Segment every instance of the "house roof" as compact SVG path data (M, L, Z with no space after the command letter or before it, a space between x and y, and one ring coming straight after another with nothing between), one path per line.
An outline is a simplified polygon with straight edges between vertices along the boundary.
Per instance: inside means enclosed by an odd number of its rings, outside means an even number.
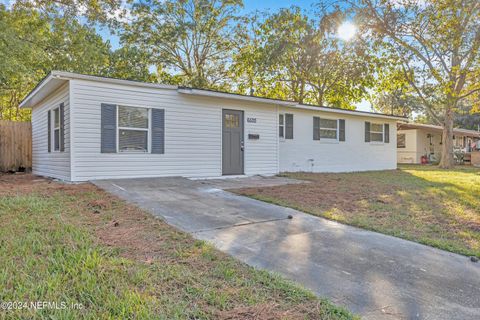
M397 127L399 131L400 130L407 130L420 129L435 132L443 132L443 128L440 126L432 125L428 124L410 123L398 123ZM480 132L478 131L471 130L458 128L454 128L453 133L457 135L480 138Z
M128 80L113 78L96 76L62 71L51 71L48 75L43 78L36 86L20 103L20 108L30 108L34 106L69 80L73 79L97 81L106 83L121 84L133 86L167 89L177 90L177 86L161 84L150 83L132 80Z
M307 104L301 104L295 101L275 99L255 96L241 94L235 93L231 93L213 90L185 87L178 87L178 91L179 93L222 98L240 100L261 102L262 103L268 103L305 110L329 112L340 114L348 114L360 116L361 115L373 117L393 119L401 121L406 121L407 117L386 114L355 110L342 109L330 107Z
M36 86L20 103L20 108L31 108L37 104L68 81L74 79L96 81L100 82L133 86L155 88L175 90L179 93L200 96L204 96L245 101L264 103L307 110L327 112L360 116L365 116L405 121L406 117L391 115L387 114L353 110L349 110L330 107L304 104L300 104L294 101L268 98L256 96L233 93L204 89L144 82L138 81L96 76L62 71L52 71L43 79Z
M177 92L184 94L188 94L202 96L215 97L220 98L240 100L257 102L273 104L277 105L290 106L295 106L297 103L293 101L284 100L269 98L248 95L244 95L236 93L231 93L219 91L204 89L185 87L179 86Z

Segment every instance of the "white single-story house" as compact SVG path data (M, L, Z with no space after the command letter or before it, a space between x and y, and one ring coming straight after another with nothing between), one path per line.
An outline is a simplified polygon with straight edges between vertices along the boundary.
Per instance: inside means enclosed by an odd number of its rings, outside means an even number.
M440 161L442 149L442 139L443 127L428 124L408 123L398 123L397 134L397 157L399 163L406 163L417 164L421 163L421 157L426 156L432 162ZM454 149L466 153L470 152L472 144L480 139L480 132L471 130L454 128Z
M111 178L175 176L194 177L218 177L224 175L272 175L287 171L334 172L395 169L397 165L397 122L405 118L381 114L305 105L294 102L206 90L53 71L22 101L21 108L32 108L33 173L69 181L82 181Z

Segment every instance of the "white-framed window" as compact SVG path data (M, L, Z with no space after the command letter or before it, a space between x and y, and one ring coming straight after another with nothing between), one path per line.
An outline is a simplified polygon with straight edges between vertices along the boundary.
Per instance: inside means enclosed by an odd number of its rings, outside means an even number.
M382 123L371 123L370 128L370 141L373 142L384 142L384 124Z
M319 130L320 130L319 136L320 134L320 139L325 139L338 140L338 120L336 119L330 119L320 118L320 126Z
M60 108L56 107L58 108L53 109L53 138L52 136L53 142L53 150L56 151L60 151Z
M279 136L280 138L284 138L285 136L285 119L284 114L279 114Z
M117 135L118 139L117 144L118 148L118 152L142 152L146 153L149 152L150 130L150 109L143 107L134 107L121 105L117 105L117 127L118 133Z

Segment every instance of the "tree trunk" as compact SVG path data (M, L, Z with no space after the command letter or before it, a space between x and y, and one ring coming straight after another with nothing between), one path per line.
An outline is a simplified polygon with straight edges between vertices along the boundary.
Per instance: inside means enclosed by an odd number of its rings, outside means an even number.
M303 104L304 99L304 95L305 85L303 80L300 80L300 91L298 101L299 104Z
M439 167L443 169L450 169L454 167L453 146L453 108L448 108L445 113L445 117L443 125L442 142L442 152Z

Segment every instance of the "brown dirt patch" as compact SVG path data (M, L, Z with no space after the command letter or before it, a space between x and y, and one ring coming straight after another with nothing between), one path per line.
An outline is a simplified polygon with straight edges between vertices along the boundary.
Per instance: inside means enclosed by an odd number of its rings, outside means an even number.
M392 196L400 189L397 187L392 187L386 190L374 181L366 181L362 179L343 179L334 174L316 174L309 178L302 174L297 178L303 178L312 182L307 184L294 184L264 188L246 188L234 190L238 193L250 196L259 195L283 200L289 203L301 203L302 207L317 208L321 210L327 210L337 208L349 212L358 211L361 202L366 201L370 203L389 203L393 204L396 200Z
M288 311L279 311L276 304L262 304L261 305L244 307L236 308L231 310L217 313L218 319L229 320L263 320L286 319L301 319L303 315L299 314L294 314Z

